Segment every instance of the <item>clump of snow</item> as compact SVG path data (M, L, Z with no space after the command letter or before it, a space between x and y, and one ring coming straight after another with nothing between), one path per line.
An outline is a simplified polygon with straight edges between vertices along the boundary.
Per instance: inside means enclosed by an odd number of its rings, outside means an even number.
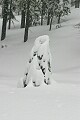
M25 74L23 78L19 81L18 86L19 87L26 87L28 84L30 80L31 80L34 86L40 86L43 80L46 84L50 84L51 74L51 55L49 45L49 37L48 35L44 35L39 37L35 40L34 44L33 49L32 47L30 58L27 64L27 66Z

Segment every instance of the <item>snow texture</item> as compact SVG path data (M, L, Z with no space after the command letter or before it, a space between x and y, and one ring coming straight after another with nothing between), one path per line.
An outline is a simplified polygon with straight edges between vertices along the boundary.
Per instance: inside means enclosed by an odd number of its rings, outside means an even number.
M49 36L47 35L42 35L44 36L40 36L35 40L33 48L32 47L30 58L27 64L27 66L25 74L23 78L21 78L21 79L18 83L18 87L26 87L28 84L30 80L31 80L34 86L40 86L42 82L40 81L43 81L44 79L44 81L47 85L50 84L51 74L52 74L51 67L51 58L52 60L49 46Z
M27 42L25 43L23 42L24 30L25 29L20 29L20 22L18 22L14 21L15 25L15 29L12 23L11 28L11 30L7 30L6 38L4 41L0 41L0 116L0 120L80 120L80 29L74 26L80 24L80 8L76 8L76 10L73 6L71 9L71 15L67 16L61 18L61 28L57 29L56 30L56 25L52 25L52 29L53 30L49 31L49 26L42 26L30 27L29 30L29 38ZM26 63L28 63L29 55L30 57L30 52L33 46L34 42L37 37L41 36L44 35L48 35L50 39L50 44L49 42L52 59L51 66L53 73L51 80L51 85L47 85L43 82L45 81L39 81L42 82L40 87L33 87L32 81L27 87L18 89L17 86L18 80L22 77L27 66ZM2 23L2 19L0 19L0 32L1 34ZM21 16L16 16L16 18L20 21ZM6 45L8 46L6 47L1 48L1 45L5 46ZM42 75L42 70L41 73Z

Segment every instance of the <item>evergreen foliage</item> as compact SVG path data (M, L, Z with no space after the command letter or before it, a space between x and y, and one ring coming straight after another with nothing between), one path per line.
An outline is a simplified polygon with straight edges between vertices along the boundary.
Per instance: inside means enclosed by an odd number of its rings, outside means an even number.
M27 36L26 38L24 34L24 38L28 39L28 29L30 26L39 24L40 26L40 24L43 25L43 24L45 17L47 21L47 25L50 25L50 29L48 30L51 30L52 23L55 15L57 19L57 23L60 24L60 20L61 16L68 15L69 12L70 14L70 9L68 5L69 4L68 0L64 0L62 4L61 5L60 0L6 0L8 3L7 2L7 7L6 7L4 2L5 0L2 0L1 3L2 4L3 4L2 16L5 17L3 16L7 16L4 18L7 18L7 22L9 19L9 28L10 30L11 20L12 19L16 19L13 13L14 12L18 13L16 14L21 14L21 28L25 28L26 29L25 32L27 29ZM26 41L28 40L23 40ZM5 6L5 10L4 8Z

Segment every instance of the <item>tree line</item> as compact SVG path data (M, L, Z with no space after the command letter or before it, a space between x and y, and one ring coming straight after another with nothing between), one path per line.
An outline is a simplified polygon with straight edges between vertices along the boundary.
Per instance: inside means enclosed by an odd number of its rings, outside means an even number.
M52 22L54 18L54 15L57 19L57 24L61 24L60 23L61 16L68 15L68 13L70 13L69 1L67 0L63 0L63 3L60 3L60 0L1 0L2 8L2 17L3 19L2 24L1 41L5 39L6 35L7 23L8 21L8 29L12 28L11 27L11 21L12 19L16 19L13 13L13 11L18 13L18 16L20 13L21 17L21 26L19 27L24 28L25 28L24 35L24 41L25 43L28 39L28 32L30 25L31 27L32 21L34 25L38 24L36 22L36 18L38 22L39 17L40 15L40 25L43 25L44 16L48 16L46 17L47 23L47 25L50 25L49 30L51 30L52 26ZM80 6L75 5L78 7ZM78 4L78 2L75 3Z

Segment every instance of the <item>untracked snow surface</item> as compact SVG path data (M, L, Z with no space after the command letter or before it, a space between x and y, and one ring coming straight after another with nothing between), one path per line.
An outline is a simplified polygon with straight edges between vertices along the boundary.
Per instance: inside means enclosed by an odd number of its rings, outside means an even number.
M5 40L1 42L0 43L0 120L80 120L80 29L76 28L75 25L79 23L80 23L80 9L73 9L72 7L72 11L70 15L62 18L62 24L61 22L62 27L58 29L57 30L55 26L56 25L52 26L52 31L49 31L49 26L41 26L31 27L29 30L29 38L27 42L25 44L23 41L24 33L24 29L19 29L20 23L15 21L15 28L12 24L12 26L11 30L7 30L7 36ZM29 59L30 52L33 46L35 39L42 35L49 35L50 41L50 48L52 56L52 67L51 65L53 72L52 81L51 85L47 85L43 82L41 86L39 87L34 87L30 81L29 85L25 88L17 88L17 84L21 77L23 76L26 69L26 64ZM0 19L0 32L1 34L1 29L2 19ZM20 20L20 18L18 15L17 19ZM2 44L5 47L1 48Z

